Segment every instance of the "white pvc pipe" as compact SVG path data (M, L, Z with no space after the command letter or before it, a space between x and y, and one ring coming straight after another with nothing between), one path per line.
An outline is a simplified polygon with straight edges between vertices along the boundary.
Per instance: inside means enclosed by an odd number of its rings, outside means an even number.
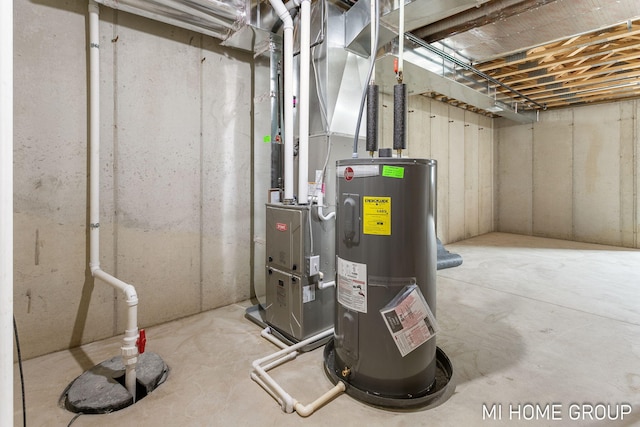
M317 199L317 212L318 216L321 220L326 221L332 218L335 218L336 213L333 211L326 215L323 214L324 200L324 195L321 191Z
M302 0L290 0L290 1L286 3L286 6L287 10L291 11L293 9L300 6L301 1L304 1Z
M283 409L285 407L284 403L280 397L254 372L250 373L250 378L257 383L266 391L272 396Z
M346 390L345 382L339 381L334 387L325 393L313 402L306 406L302 404L295 400L294 407L295 411L302 417L306 417L312 414L316 410L335 397Z
M100 130L99 51L99 5L93 0L89 0L88 7L89 14L90 94L89 116L90 138L90 187L89 191L90 231L89 235L90 243L90 255L89 266L93 277L103 281L125 294L128 307L125 335L121 349L123 361L125 368L125 386L136 402L136 366L138 354L137 342L139 335L137 324L137 312L138 298L134 287L116 278L100 269L99 236L99 195L100 183L99 179L100 169Z
M333 334L334 331L332 327L331 329L322 332L306 339L284 349L270 355L254 361L252 365L262 365L262 364L273 360L289 353L296 351L300 348Z
M300 91L298 99L299 117L299 142L298 165L298 202L302 204L308 204L308 170L309 166L308 158L309 136L309 118L310 104L309 100L310 70L310 45L311 21L310 0L304 0L301 2L300 25Z
M0 0L0 7L0 344L3 348L0 352L0 407L0 426L14 426L13 372L14 370L13 357L13 267L14 260L13 243L13 0Z
M302 405L284 390L267 372L270 369L294 358L298 354L297 350L307 345L322 339L334 333L333 328L315 335L263 358L255 360L252 364L253 369L250 376L255 381L273 397L281 406L284 412L290 413L295 410L302 416L307 416L341 392L345 390L345 385L341 382L328 392L324 394L309 405Z
M293 188L294 184L293 155L294 137L293 133L294 129L293 116L293 32L293 22L290 14L286 7L281 0L269 0L272 6L280 18L283 22L284 40L284 141L285 145L284 162L284 201L291 202L294 198L294 193Z
M267 327L261 331L261 336L280 348L283 349L288 347L289 346L277 338L272 334L271 333L271 327Z
M326 289L331 287L335 287L336 284L335 281L330 281L326 282L322 281L318 284L318 288L321 289Z
M278 397L278 401L281 402L281 407L284 412L289 413L293 412L294 400L264 369L259 365L253 365L253 373L261 379L262 383L259 384L262 386L267 385L267 390L270 394L274 394Z

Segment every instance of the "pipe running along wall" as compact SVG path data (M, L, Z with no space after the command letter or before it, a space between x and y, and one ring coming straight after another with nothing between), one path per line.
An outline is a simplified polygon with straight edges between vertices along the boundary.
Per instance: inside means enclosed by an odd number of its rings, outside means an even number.
M93 0L89 0L88 6L89 18L89 46L90 62L89 66L90 92L89 118L90 138L90 187L89 191L90 229L89 237L90 241L90 257L89 266L93 277L103 281L120 291L125 295L128 308L126 329L121 349L123 361L125 368L125 386L136 402L136 366L138 355L137 341L139 337L137 322L137 312L138 298L134 287L101 270L100 265L99 240L99 195L100 183L99 179L100 167L100 128L99 55L99 5Z
M284 42L284 138L285 151L284 172L284 202L291 203L294 198L293 184L294 186L293 155L293 134L294 130L293 115L293 22L290 14L287 8L281 0L270 0L270 3L280 18L283 22Z
M308 204L308 164L309 130L309 114L310 108L309 95L310 91L309 87L310 73L310 43L311 21L310 0L302 0L301 4L300 23L300 91L298 99L299 116L299 142L298 165L298 202L302 204Z
M0 5L0 344L3 349L0 353L0 407L0 426L12 426L14 413L13 384L13 348L13 264L14 260L13 245L13 0L1 0Z

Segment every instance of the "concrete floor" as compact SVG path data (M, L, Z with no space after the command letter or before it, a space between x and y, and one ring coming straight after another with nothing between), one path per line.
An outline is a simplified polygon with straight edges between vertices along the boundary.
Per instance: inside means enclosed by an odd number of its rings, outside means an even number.
M436 340L455 365L449 399L432 409L409 412L391 412L367 406L343 394L307 419L282 412L278 404L249 377L251 361L276 351L275 347L260 337L258 327L243 318L246 304L237 304L147 329L148 349L161 355L172 370L166 383L135 405L112 414L78 416L57 406L58 398L68 384L87 368L119 353L119 337L25 361L28 426L66 426L73 420L73 426L294 426L364 426L572 425L577 426L640 425L640 251L596 245L498 233L493 233L446 246L464 257L463 266L438 272L438 319L442 330ZM272 371L273 376L297 399L306 404L331 387L322 369L322 349L318 349ZM22 425L18 372L16 367L15 426ZM502 421L484 419L491 406L502 407ZM631 409L622 420L601 420L605 408L614 416ZM593 421L588 410L594 407Z

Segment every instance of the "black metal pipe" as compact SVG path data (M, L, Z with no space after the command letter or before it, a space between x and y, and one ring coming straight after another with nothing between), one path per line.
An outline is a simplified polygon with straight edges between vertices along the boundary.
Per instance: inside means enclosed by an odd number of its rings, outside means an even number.
M378 125L379 91L379 86L371 83L368 87L367 98L367 122L366 145L366 150L371 153L377 152L378 146Z

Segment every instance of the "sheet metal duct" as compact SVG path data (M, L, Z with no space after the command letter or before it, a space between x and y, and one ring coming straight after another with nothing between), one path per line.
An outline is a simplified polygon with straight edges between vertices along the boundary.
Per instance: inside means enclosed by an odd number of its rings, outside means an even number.
M489 0L413 0L405 3L405 31L409 32L475 7L487 2ZM369 12L371 0L359 0L346 14L346 33L345 44L347 49L365 56L369 55L370 19ZM397 0L380 0L381 24L379 38L379 46L386 44L395 38L398 32L399 10L396 6Z
M404 70L404 81L408 83L408 94L420 94L432 92L436 92L478 108L493 112L502 117L521 123L531 123L538 120L535 112L520 112L505 103L496 101L493 97L444 76L428 70L426 65L420 59L420 55L405 55ZM376 80L380 86L381 93L392 94L396 79L393 69L394 54L388 53L378 59L378 63Z
M224 40L228 38L231 34L246 24L250 4L250 0L188 0L184 1L176 0L96 0L97 2L114 9L121 10L162 22L198 32Z

